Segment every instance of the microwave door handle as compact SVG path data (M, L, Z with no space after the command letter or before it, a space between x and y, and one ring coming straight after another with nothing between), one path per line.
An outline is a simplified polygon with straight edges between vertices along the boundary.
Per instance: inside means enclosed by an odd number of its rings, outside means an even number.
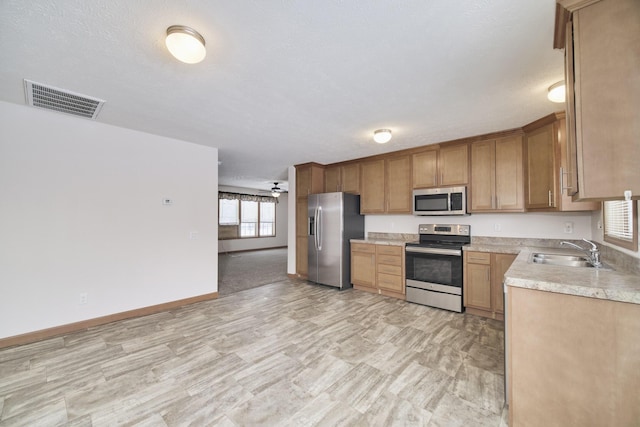
M451 213L452 205L451 201L453 193L448 193L447 202L447 211Z

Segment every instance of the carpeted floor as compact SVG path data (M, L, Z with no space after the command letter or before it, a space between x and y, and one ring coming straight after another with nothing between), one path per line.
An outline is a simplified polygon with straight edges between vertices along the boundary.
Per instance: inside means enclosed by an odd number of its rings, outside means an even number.
M287 279L287 248L277 248L275 249L270 249L242 252L235 252L219 254L219 272L218 291L220 296L226 295L268 284L278 282Z

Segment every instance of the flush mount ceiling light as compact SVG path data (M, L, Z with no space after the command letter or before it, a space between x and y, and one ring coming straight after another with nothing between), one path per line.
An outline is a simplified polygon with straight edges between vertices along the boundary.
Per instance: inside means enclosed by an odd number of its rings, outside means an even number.
M189 27L181 25L175 25L167 28L166 46L170 52L176 59L189 64L194 64L202 61L206 57L205 39L196 31Z
M375 131L374 130L374 135L373 137L374 141L381 144L386 143L391 140L392 136L392 134L391 130L387 129L379 129Z
M550 101L557 103L564 103L566 95L566 87L564 81L559 81L549 87L547 96Z
M275 192L275 191L271 193L272 197L277 198L281 195L280 194L279 192Z

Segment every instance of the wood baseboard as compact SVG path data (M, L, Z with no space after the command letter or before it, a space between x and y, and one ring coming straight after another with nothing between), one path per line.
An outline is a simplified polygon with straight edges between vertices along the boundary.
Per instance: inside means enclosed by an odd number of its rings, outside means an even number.
M465 307L465 313L470 314L482 317L496 319L494 320L504 321L504 315L500 313L478 309L470 307Z
M404 294L371 287L353 284L353 288L357 290L378 294L395 298L403 300L406 300L406 296Z
M46 339L79 331L116 321L139 317L157 313L204 301L218 299L218 292L202 295L141 308L90 319L18 335L0 339L0 349L17 345L27 344Z

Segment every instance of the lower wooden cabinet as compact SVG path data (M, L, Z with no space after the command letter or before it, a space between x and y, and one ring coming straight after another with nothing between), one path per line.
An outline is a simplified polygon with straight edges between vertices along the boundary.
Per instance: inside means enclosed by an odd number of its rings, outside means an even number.
M506 346L507 356L507 380L509 395L509 426L638 426L640 422L640 347L637 340L640 335L640 305L601 299L555 293L509 286L507 295L508 310Z
M376 262L375 248L375 244L351 243L351 283L355 286L360 286L370 288L375 288L376 278L376 269L375 260Z
M355 289L363 290L403 299L405 294L404 255L404 250L403 246L387 245L380 245L365 243L351 243L351 282Z
M492 253L486 252L464 251L464 261L463 296L465 309L468 313L500 320L504 320L503 285L503 276L518 255L512 254Z

